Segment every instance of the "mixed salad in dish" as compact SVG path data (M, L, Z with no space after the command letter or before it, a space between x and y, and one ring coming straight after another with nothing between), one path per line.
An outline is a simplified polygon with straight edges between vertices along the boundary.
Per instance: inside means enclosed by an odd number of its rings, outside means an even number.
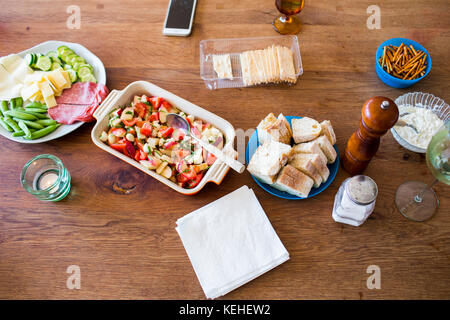
M224 134L209 123L181 111L161 97L143 95L134 97L133 101L128 105L117 108L111 112L107 131L102 132L100 139L111 147L136 160L149 169L152 170L184 188L193 188L198 185L211 165L216 161L216 157L202 148L196 141L192 139L181 130L168 126L166 118L169 113L176 113L186 119L191 128L191 133L202 140L212 144L221 150L224 145Z

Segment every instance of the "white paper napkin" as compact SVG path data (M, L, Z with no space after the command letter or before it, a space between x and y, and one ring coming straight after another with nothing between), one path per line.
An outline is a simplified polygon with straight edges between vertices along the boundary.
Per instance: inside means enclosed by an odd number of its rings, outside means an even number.
M289 255L276 233L252 190L244 186L229 194L179 219L176 228L204 292L207 298L213 299L223 295L250 281L284 262L289 259Z

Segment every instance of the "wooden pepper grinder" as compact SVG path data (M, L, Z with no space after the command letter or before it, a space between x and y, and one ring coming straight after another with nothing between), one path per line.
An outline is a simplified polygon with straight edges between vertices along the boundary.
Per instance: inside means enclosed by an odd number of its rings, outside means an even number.
M359 129L353 133L347 143L342 163L343 168L352 175L356 175L361 173L365 170L372 158L376 153L379 147L380 141L380 137L385 134L388 130L394 126L398 119L399 113L397 105L389 98L377 96L370 99L365 103L362 109L362 116Z

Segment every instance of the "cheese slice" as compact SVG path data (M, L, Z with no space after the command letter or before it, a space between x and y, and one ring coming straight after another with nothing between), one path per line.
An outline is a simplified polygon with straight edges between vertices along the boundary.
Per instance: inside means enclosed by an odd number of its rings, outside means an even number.
M24 59L22 59L19 55L15 54L10 54L10 55L0 58L0 63L8 72L12 74L14 71L21 63Z
M46 98L54 95L54 92L50 85L48 81L44 80L44 81L38 83L39 88L43 97Z
M222 55L213 55L213 64L215 72L216 72L219 79L233 79L231 61L230 54L224 54Z
M35 82L40 82L43 80L46 73L47 72L41 71L36 71L34 72L26 75L23 81L24 84L31 84Z
M69 88L71 87L71 83L72 83L70 79L70 77L68 71L61 69L61 73L65 79L66 80L66 84L64 85L63 89Z
M57 105L55 97L52 95L48 97L44 97L44 100L48 108L51 108Z
M36 83L34 83L28 86L24 86L21 92L21 95L24 101L27 100L37 93L40 90L38 84Z
M20 97L21 95L20 93L22 89L22 84L16 81L11 75L4 67L1 63L0 65L0 99L3 100L9 100L13 98Z
M33 73L33 71L28 65L24 59L22 59L22 60L13 71L10 71L8 70L15 79L17 81L21 83L23 83L26 76Z
M43 99L42 95L40 91L38 91L38 92L34 94L34 95L29 98L29 99L31 102L38 101L43 101Z
M47 78L53 85L58 91L62 91L67 82L65 78L62 74L61 69L56 69L47 74Z

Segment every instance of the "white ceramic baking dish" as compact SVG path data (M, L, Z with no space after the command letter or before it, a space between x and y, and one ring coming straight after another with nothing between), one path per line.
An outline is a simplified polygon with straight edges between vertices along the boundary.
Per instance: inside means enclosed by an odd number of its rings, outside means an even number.
M228 150L237 156L237 154L233 149L235 134L234 128L229 122L210 112L151 83L144 81L137 81L130 84L122 90L112 90L108 96L93 114L97 121L91 133L91 137L94 143L100 148L128 163L156 179L180 193L187 195L193 195L199 191L209 182L220 184L230 168L226 164L218 160L210 167L201 181L195 188L189 189L183 188L166 178L147 168L135 160L112 148L99 139L102 131L107 131L110 113L113 109L130 103L135 95L157 96L162 97L175 106L186 113L191 114L210 123L224 133L225 139L224 150Z

